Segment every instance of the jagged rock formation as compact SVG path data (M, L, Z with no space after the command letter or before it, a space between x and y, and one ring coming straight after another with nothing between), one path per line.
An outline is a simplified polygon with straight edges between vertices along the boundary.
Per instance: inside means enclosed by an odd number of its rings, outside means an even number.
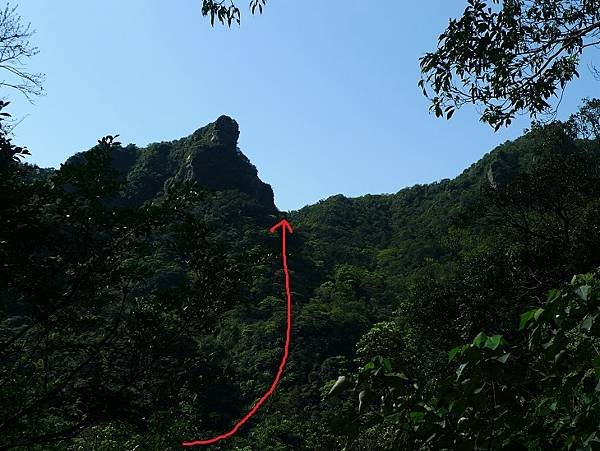
M199 187L213 191L237 191L246 195L268 211L276 211L272 187L260 180L256 168L238 148L239 128L237 122L231 118L223 115L214 122L197 130L189 136L175 141L154 143L142 149L131 144L116 151L113 156L114 165L126 183L124 197L126 203L141 203L158 196L171 185L185 180L196 182ZM84 157L86 153L80 153L70 158L68 162L73 163Z

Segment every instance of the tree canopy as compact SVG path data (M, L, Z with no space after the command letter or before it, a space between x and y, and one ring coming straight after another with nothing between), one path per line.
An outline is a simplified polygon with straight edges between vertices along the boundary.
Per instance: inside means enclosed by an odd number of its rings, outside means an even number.
M395 194L350 198L335 196L287 215L296 228L288 243L294 302L294 322L289 365L275 394L247 427L223 445L227 449L393 449L524 446L534 449L565 448L595 443L598 410L596 357L598 284L595 270L600 264L600 149L594 133L600 122L596 99L589 99L569 121L534 125L523 137L498 147L454 179L404 189ZM1 166L0 283L0 448L61 449L88 446L100 449L175 447L184 438L213 436L229 428L269 385L282 351L285 310L277 241L266 230L281 216L274 206L272 192L237 146L238 126L231 118L221 117L187 137L142 147L120 145L114 136L104 138L93 149L73 156L59 170L43 170L19 161L17 149L7 140Z
M229 429L269 386L281 355L286 313L279 257L279 240L266 230L285 215L296 229L288 242L288 260L293 283L294 317L289 363L273 396L240 432L218 447L234 450L331 450L568 449L594 450L600 448L600 99L590 98L567 121L535 122L521 137L498 146L453 179L405 188L394 194L348 198L340 194L293 212L277 211L272 190L238 147L239 127L226 115L182 138L141 147L118 143L118 136L105 136L88 150L74 155L57 169L44 169L22 161L28 149L14 145L6 125L8 102L0 102L0 427L0 450L173 449L189 437L211 437ZM209 2L205 14L228 25L241 19L233 3ZM549 15L557 3L548 1Z
M29 41L34 33L30 25L23 22L17 11L17 6L7 5L0 12L0 70L4 73L4 77L0 82L0 88L6 88L13 89L21 93L31 100L33 96L37 96L43 93L44 74L29 71L25 64L27 60L38 53L38 49Z
M552 110L551 96L559 100L567 83L579 75L578 71L582 53L586 49L600 45L600 2L596 0L495 0L488 2L481 0L469 0L461 19L451 19L446 30L440 35L436 51L425 54L421 60L422 79L419 84L431 99L431 109L436 115L450 118L456 109L467 103L482 105L481 120L497 129L504 125L509 125L517 113L523 111L534 117Z

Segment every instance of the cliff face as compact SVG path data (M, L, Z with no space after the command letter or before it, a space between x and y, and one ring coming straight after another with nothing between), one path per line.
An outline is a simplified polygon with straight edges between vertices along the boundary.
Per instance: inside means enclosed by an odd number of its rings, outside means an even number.
M202 128L193 133L187 140L187 149L189 153L185 159L188 176L194 179L203 186L220 191L234 189L249 195L263 205L275 209L272 187L259 179L256 168L238 148L239 128L237 122L226 116L220 116L217 121Z
M197 130L189 136L178 140L151 144L142 149L132 144L116 151L113 156L114 165L126 182L125 199L127 203L141 203L159 196L169 185L184 180L196 182L200 187L215 191L237 191L248 196L267 211L276 211L273 192L271 186L261 181L256 168L238 148L239 128L236 121L227 116L221 116L216 121ZM85 156L85 152L71 157L68 162L76 162Z

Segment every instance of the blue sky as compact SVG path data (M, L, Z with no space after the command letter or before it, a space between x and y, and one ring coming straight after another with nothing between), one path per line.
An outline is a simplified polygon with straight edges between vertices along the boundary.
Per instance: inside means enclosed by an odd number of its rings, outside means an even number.
M420 2L339 0L270 0L264 15L251 18L247 13L240 27L212 29L200 13L200 0L93 0L22 0L18 12L38 31L33 41L41 50L29 66L46 74L46 94L33 105L14 95L12 113L24 119L15 131L15 143L28 146L33 155L28 161L44 166L57 166L73 153L92 147L100 136L119 132L123 143L145 144L179 138L227 113L239 122L241 130L240 147L257 167L262 180L273 185L277 207L288 211L339 193L349 196L395 192L404 187L455 176L495 146L520 135L529 122L523 117L508 129L496 133L479 122L475 108L461 109L450 122L429 115L428 104L416 85L419 78L418 57L434 47L449 18L458 16L464 8L464 1L426 0ZM582 66L582 78L568 87L558 116L563 118L575 110L582 97L598 95L599 82ZM245 11L247 0L239 0Z

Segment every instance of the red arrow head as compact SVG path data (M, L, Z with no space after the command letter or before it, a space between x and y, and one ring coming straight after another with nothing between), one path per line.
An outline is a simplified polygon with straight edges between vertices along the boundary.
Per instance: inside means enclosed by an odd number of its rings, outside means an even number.
M289 222L285 219L283 219L269 229L270 232L273 233L277 231L277 229L282 228L284 232L287 230L288 232L293 233L293 229Z

